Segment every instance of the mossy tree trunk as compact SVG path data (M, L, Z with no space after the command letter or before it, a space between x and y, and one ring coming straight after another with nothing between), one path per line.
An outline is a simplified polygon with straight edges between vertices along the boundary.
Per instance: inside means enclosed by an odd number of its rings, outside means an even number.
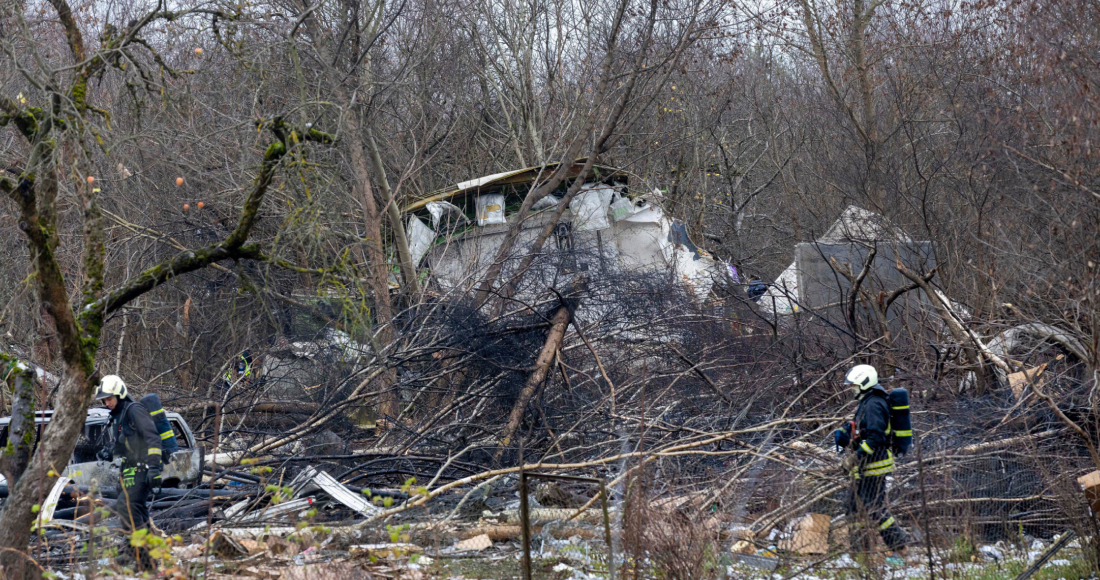
M19 223L35 268L38 298L53 319L60 344L62 375L56 394L52 417L18 481L10 481L9 497L0 516L0 576L6 579L41 577L42 568L26 554L35 504L48 493L69 461L85 422L87 409L98 380L96 360L105 317L166 281L226 259L251 259L282 263L267 257L259 245L247 243L267 191L282 159L303 141L331 143L332 137L315 129L297 129L279 119L257 121L258 128L274 134L239 212L237 227L222 240L208 246L185 251L134 276L108 292L103 284L106 259L103 218L98 205L99 189L93 185L86 143L103 143L93 123L101 112L87 102L88 79L126 65L119 59L123 48L149 48L138 35L151 24L178 19L189 14L157 9L131 22L123 31L106 24L96 51L86 55L82 32L65 0L49 1L63 28L71 56L70 67L50 72L40 86L46 87L46 107L36 107L0 93L0 127L11 124L25 141L30 153L24 166L8 170L16 179L0 178L0 190L17 206ZM70 294L58 257L58 196L61 179L71 179L82 211L83 282L79 294ZM25 460L20 451L12 455L15 467ZM165 67L154 53L154 60Z

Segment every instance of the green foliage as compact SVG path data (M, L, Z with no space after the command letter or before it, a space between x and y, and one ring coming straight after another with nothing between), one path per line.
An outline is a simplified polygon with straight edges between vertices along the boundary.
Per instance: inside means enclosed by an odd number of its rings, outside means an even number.
M177 544L182 543L182 537L177 535L166 538L150 533L148 529L142 529L134 531L130 536L130 544L133 548L145 550L150 557L157 563L158 567L169 567L174 563L174 559L172 555L172 546Z
M952 547L947 558L947 562L960 563L967 563L973 561L977 553L977 549L969 538L961 535L953 540Z
M390 540L395 543L400 542L409 542L411 537L407 532L410 528L409 524L403 524L396 526L387 524L386 529L389 535Z
M273 484L269 484L265 486L265 492L272 494L271 505L277 505L289 499L293 494L293 489L287 486L281 486Z

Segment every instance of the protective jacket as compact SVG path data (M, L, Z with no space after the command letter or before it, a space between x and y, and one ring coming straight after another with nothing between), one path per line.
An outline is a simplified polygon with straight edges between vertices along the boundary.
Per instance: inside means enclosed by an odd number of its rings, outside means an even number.
M855 414L854 422L856 429L855 433L847 432L848 445L857 456L857 467L853 475L859 477L886 475L894 470L894 459L890 447L891 430L890 417L890 409L885 389L879 385L868 390L861 398Z
M127 398L120 401L111 412L110 432L114 440L113 457L121 457L123 461L123 469L132 468L141 468L160 469L162 465L162 449L160 436L156 430L154 422L147 409L139 403Z

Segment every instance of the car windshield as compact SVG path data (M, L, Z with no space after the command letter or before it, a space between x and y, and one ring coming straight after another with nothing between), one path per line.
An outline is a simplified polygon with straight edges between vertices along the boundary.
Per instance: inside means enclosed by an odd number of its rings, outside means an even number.
M89 425L86 424L84 429L75 446L72 462L79 463L95 461L99 451L110 443L105 423ZM6 447L8 440L9 427L5 424L0 430L0 449ZM45 423L37 423L38 431L34 447L41 438Z

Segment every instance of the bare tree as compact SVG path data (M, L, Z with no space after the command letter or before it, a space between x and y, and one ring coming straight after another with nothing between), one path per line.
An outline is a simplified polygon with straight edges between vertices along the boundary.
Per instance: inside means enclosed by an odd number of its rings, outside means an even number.
M215 243L186 250L135 275L108 291L105 283L106 227L101 207L102 191L95 181L95 148L103 142L104 114L89 94L90 80L134 66L142 77L155 71L175 74L142 37L153 25L185 18L227 18L222 12L200 8L180 14L158 6L121 28L109 22L103 28L100 47L89 50L83 38L82 26L65 0L52 1L53 18L34 23L19 3L9 3L3 27L13 31L3 45L8 59L17 59L17 53L31 54L33 65L21 69L40 107L22 95L0 95L0 124L12 126L25 143L26 158L5 171L10 175L0 180L0 187L18 209L20 225L37 272L37 293L53 319L61 346L62 375L52 418L24 474L16 481L9 481L11 491L0 519L0 558L8 577L37 577L36 565L28 565L24 554L37 497L50 488L70 458L98 378L96 363L106 317L140 296L178 276L230 259L267 260L262 246L248 242L262 204L282 160L306 141L331 142L331 137L314 129L295 128L281 119L260 120L257 127L273 135L239 209L238 225L226 236ZM59 205L67 192L80 202L82 258L78 291L67 282L58 255L63 249L59 233ZM68 57L51 63L34 39L35 32L51 30L57 24L65 38Z

